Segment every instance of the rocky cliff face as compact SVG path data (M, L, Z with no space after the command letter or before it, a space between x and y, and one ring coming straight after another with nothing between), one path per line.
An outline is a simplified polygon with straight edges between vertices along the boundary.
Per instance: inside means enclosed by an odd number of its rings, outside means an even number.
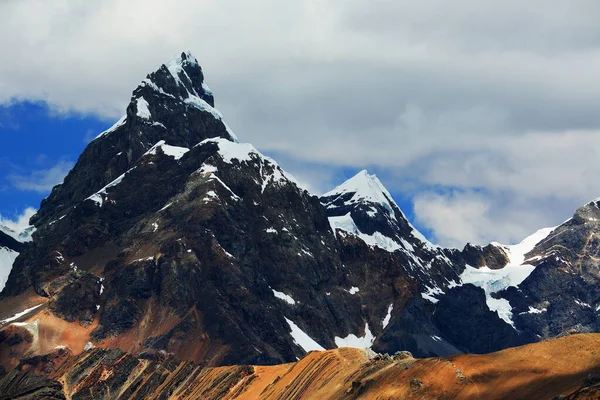
M23 247L0 298L0 329L13 329L0 344L6 367L13 368L23 356L42 355L55 346L67 346L77 354L87 345L128 352L132 359L166 353L177 359L207 366L292 362L312 350L351 346L390 354L407 349L417 356L449 355L464 352L486 353L571 331L597 331L597 263L597 202L583 207L574 218L540 238L536 236L516 246L466 246L462 251L433 246L411 225L380 181L365 170L320 198L309 193L273 161L247 143L239 143L214 106L214 98L195 59L186 52L149 75L134 91L124 118L90 143L62 185L55 187L32 220L36 229L33 242Z
M600 264L598 260L600 249L600 208L600 200L595 200L579 208L572 218L556 228L543 240L526 255L528 262L536 266L529 277L519 286L520 291L513 288L507 289L505 296L510 300L517 328L528 330L539 337L550 337L576 332L598 332L600 328Z

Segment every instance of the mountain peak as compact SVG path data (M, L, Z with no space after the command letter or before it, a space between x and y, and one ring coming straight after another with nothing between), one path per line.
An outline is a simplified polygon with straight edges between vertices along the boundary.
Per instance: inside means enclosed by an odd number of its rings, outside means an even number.
M147 76L133 93L130 109L133 103L136 110L137 116L150 121L152 109L165 109L172 114L177 111L172 103L183 103L186 109L192 108L211 114L214 119L221 121L226 129L230 140L237 142L237 138L224 122L221 113L214 108L215 103L212 90L206 85L202 69L196 58L189 52L184 52L161 65L159 69ZM167 125L162 121L158 122L163 125ZM153 125L158 123L154 120ZM168 116L169 120L173 116Z
M221 138L237 143L237 138L224 121L219 111L214 108L214 98L212 92L204 82L204 74L196 58L189 52L184 52L162 65L143 80L133 92L125 114L112 127L98 135L86 148L75 166L65 178L64 182L56 187L42 205L34 219L36 226L56 219L55 214L88 198L135 166L138 160L159 142L163 141L165 145L188 149L208 138Z
M367 201L380 204L394 214L394 208L398 208L389 192L375 174L369 174L367 170L363 169L351 178L346 181L329 192L325 193L322 197L340 196L351 193L355 194L345 202L348 204L357 203Z
M140 90L140 88L149 87L160 94L180 99L187 99L193 96L198 98L214 108L214 99L213 94L204 81L204 75L201 67L196 58L189 51L182 53L163 64L155 71L150 74L142 82L136 91Z
M334 189L324 194L321 198L322 204L326 207L333 231L338 228L354 233L359 232L364 241L370 243L375 242L378 246L392 251L404 246L402 240L423 246L431 250L438 247L429 242L408 220L378 177L364 169ZM368 235L375 237L375 241L369 240Z

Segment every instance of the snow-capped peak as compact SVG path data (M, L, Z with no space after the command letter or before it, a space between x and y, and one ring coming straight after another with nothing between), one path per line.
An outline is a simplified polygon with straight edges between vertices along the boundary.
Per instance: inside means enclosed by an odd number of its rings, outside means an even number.
M349 206L353 207L359 204L376 204L389 212L384 216L392 226L407 224L414 239L421 242L426 249L433 250L439 248L427 240L409 221L393 199L390 193L375 174L369 174L366 170L362 170L354 176L332 190L323 195L321 199L326 199L325 204L328 210L340 210ZM357 229L348 229L356 224L352 217L348 214L343 217L338 214L330 218L330 223L337 228L356 234ZM394 239L382 235L383 240L376 240L378 246L393 251L403 246ZM372 207L367 213L369 217L374 217L377 213L376 208Z
M182 77L187 80L192 81L191 77L188 74L187 67L189 66L195 69L202 70L196 58L189 52L183 53L179 57L175 57L166 63L164 64L169 71L171 75L175 80L179 86L186 87L187 86L183 80L182 82ZM191 89L192 94L198 96L202 96L204 93L198 93L192 84ZM202 88L205 93L204 83L202 82L203 86ZM209 89L208 92L212 93Z
M340 196L349 193L355 193L350 199L346 201L347 204L358 203L366 200L367 201L380 204L390 211L393 216L394 208L398 209L391 195L383 185L376 175L368 174L367 170L362 170L353 177L349 179L331 191L324 194L323 197Z
M187 63L188 63L195 66L199 66L199 64L196 57L188 50L189 51L183 52L181 54L174 57L166 64L167 66L172 65L177 65L182 66Z

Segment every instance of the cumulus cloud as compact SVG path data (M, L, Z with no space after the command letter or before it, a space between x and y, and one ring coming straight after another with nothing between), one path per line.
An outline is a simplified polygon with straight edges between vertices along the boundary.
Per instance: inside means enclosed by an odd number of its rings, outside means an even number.
M47 169L33 171L27 175L17 174L8 175L7 178L15 188L25 191L33 191L43 193L49 193L54 186L62 182L64 178L74 165L74 163L70 161L59 161L57 164Z
M498 201L501 195L491 196L485 193L474 191L451 190L445 193L427 192L419 193L414 199L414 211L417 222L430 228L437 242L445 246L461 248L468 242L473 243L486 244L495 241L503 243L516 243L532 233L527 226L536 226L541 228L548 218L532 204L523 205L515 207L515 202ZM554 222L553 227L561 222Z
M293 173L320 192L341 168L374 167L387 173L386 186L414 197L421 223L434 230L444 243L488 240L487 224L495 224L496 240L530 232L571 214L578 205L600 194L594 179L600 172L599 157L600 141L600 61L600 3L594 0L527 1L433 0L425 2L376 0L368 3L356 0L247 1L237 0L179 0L169 4L154 0L105 0L100 2L24 0L0 1L0 44L5 62L0 65L0 103L18 99L46 100L55 111L91 113L116 119L122 115L132 89L149 72L180 51L190 49L199 58L219 108L241 140L252 142L262 151L278 155ZM438 227L454 209L461 230L443 232ZM460 223L468 219L461 200L472 206L483 223ZM432 188L455 194L430 197Z
M30 226L29 223L30 218L36 213L36 209L30 207L26 207L21 214L15 215L13 218L0 215L0 226L4 226L13 232L6 232L9 233L16 233L16 235L11 235L18 239L18 234L22 232Z

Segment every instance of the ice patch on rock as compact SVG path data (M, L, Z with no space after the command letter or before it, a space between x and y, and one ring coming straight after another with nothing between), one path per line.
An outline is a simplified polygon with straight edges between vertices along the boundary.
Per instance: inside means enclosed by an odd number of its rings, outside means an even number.
M369 328L368 323L365 323L365 332L364 336L360 337L353 334L348 335L344 338L338 337L333 338L335 343L338 348L345 347L350 347L362 349L367 349L371 347L375 339Z
M139 97L141 98L137 98L136 102L137 114L140 118L148 120L151 118L151 114L148 107L149 103L143 98L145 97Z
M358 237L370 246L376 246L388 251L392 252L402 248L402 246L390 238L378 232L371 235L366 234L361 232L355 223L351 216L350 212L342 216L329 217L328 219L332 230L335 235L336 229L340 229L346 232L354 235Z
M5 247L0 247L0 292L4 288L13 265L19 253Z
M292 321L284 317L289 326L291 330L290 334L295 344L301 347L305 352L309 352L315 350L324 351L325 349L321 346L308 335L303 331Z
M165 155L175 158L175 160L178 160L190 150L184 147L173 146L166 144L164 140L161 140L154 145L151 149L147 151L144 155L156 155L159 147Z
M40 307L46 303L43 303L24 310L6 319L0 321L0 323L6 324L11 322L31 312Z
M386 315L382 321L382 326L385 330L386 327L389 323L391 319L391 315L393 308L393 304L390 304L388 308L387 313Z
M271 288L272 291L275 297L282 300L291 305L295 305L296 303L296 301L290 296L282 292L277 291Z

